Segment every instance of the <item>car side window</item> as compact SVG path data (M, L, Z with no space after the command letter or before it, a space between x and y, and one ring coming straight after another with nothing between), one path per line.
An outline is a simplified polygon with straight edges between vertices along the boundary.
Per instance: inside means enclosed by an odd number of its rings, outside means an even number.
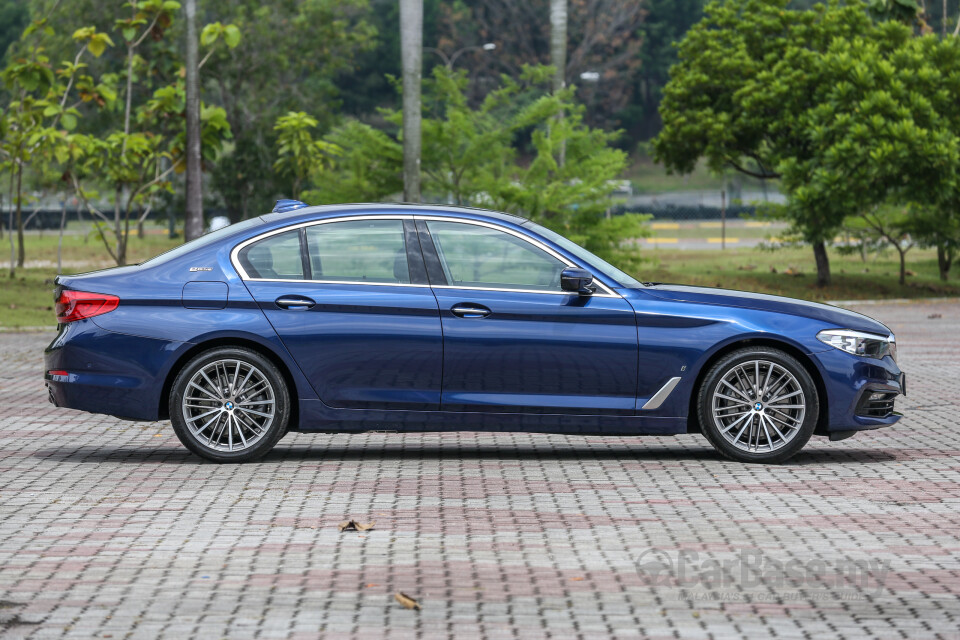
M243 248L238 254L238 259L249 277L267 279L300 280L304 279L300 242L298 229L270 236Z
M552 291L560 291L560 275L565 263L527 241L505 232L488 227L464 223L440 221L428 221L427 226L434 241L448 284L455 286L503 289L522 289Z
M387 219L383 220L354 220L314 225L306 228L307 247L312 274L310 279L320 281L340 281L394 284L407 284L411 282L407 259L402 220Z

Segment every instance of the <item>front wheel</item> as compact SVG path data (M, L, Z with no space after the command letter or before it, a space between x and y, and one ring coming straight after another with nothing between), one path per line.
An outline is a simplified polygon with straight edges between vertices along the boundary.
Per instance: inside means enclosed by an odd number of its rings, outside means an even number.
M286 431L289 418L289 394L281 373L272 362L252 350L226 347L213 349L200 354L188 362L177 375L169 395L169 414L176 434L184 446L202 457L218 462L243 462L260 458L273 448Z
M785 461L799 451L812 436L819 414L819 400L815 383L805 367L792 356L778 349L754 347L737 350L727 355L711 367L698 390L698 416L703 433L717 450L726 457L743 462L774 463Z

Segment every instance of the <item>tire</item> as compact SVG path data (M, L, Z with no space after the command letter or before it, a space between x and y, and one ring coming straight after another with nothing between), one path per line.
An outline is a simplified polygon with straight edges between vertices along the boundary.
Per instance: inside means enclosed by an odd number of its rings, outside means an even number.
M796 358L778 349L765 347L752 347L737 350L723 357L709 369L698 390L697 402L698 416L703 433L718 452L726 458L747 463L781 463L794 455L809 441L817 424L819 413L819 399L815 382L806 369Z
M271 450L287 431L290 414L290 396L282 374L273 363L257 352L240 347L222 347L203 352L192 359L180 370L172 386L169 397L169 413L176 435L184 446L201 457L217 462L245 462L259 459Z

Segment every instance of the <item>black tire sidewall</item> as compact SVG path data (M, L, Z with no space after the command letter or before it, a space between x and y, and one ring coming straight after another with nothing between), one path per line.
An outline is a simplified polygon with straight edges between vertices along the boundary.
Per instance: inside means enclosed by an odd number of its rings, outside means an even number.
M190 360L181 368L171 388L168 400L169 416L175 432L182 444L194 453L206 459L218 462L244 462L259 459L271 450L287 431L290 414L290 399L287 385L282 374L271 361L255 351L239 347L219 347L201 353ZM226 452L209 449L196 440L187 426L182 414L181 406L186 387L197 371L211 362L224 359L234 359L244 361L257 367L267 378L274 389L277 413L267 434L249 448L235 452Z
M809 372L796 358L781 350L769 347L746 347L727 354L714 364L706 374L698 390L697 403L698 417L702 432L719 453L728 458L742 462L759 463L778 463L787 460L803 448L813 434L819 419L820 402L816 384ZM750 453L737 448L726 440L720 433L712 418L711 390L715 388L724 374L736 365L758 359L767 360L783 367L796 377L804 393L807 404L803 423L793 440L782 448L772 452L760 453Z

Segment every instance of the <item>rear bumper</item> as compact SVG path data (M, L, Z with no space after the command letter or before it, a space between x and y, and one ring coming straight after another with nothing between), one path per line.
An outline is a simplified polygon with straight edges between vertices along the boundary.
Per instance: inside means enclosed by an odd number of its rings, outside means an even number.
M159 419L162 389L167 369L184 343L137 337L104 330L88 319L60 326L59 334L45 350L44 377L51 402L57 406L95 413L109 414L129 419L150 421Z
M881 360L857 357L836 349L812 354L821 372L827 394L828 420L817 429L819 435L831 435L833 440L847 437L856 431L877 429L895 424L902 416L894 410L894 400L905 392L905 377L891 357L886 357ZM870 399L873 394L883 394L883 400L871 405ZM888 405L889 413L885 411L869 410L871 406Z

